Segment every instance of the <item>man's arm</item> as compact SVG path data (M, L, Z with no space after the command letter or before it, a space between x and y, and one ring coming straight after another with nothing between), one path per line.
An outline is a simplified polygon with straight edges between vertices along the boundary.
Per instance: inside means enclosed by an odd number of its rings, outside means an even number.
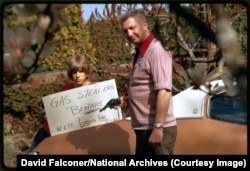
M155 123L159 123L164 124L165 121L167 116L167 112L169 107L170 98L171 96L171 92L170 90L162 89L164 90L160 90L158 91L156 107L156 112Z
M171 91L169 90L164 89L158 91L156 107L156 111L155 122L153 123L159 123L163 125L167 116L171 94ZM162 143L163 135L163 128L156 128L154 127L150 137L149 140L150 147L151 146L155 148L155 147L159 147Z

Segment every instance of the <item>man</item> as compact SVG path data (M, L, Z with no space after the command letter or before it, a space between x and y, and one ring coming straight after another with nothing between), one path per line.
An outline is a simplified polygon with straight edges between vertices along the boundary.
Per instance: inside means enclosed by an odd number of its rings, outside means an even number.
M129 41L136 46L137 52L134 61L128 89L128 103L132 126L136 135L136 148L135 155L147 154L152 155L173 154L177 131L177 124L176 119L173 114L172 97L172 56L170 51L165 49L159 41L155 39L153 35L150 31L145 16L136 10L131 10L124 14L120 18L120 23L128 41ZM125 104L122 96L120 99L122 107Z

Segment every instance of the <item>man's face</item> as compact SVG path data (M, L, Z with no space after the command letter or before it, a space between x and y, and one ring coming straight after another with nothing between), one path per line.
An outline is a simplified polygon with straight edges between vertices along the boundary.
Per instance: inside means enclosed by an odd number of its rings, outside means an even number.
M146 22L140 21L138 19L131 17L124 22L123 21L122 27L125 34L128 40L129 41L134 44L137 45L139 45L147 38L148 34L147 36L148 31L147 24Z

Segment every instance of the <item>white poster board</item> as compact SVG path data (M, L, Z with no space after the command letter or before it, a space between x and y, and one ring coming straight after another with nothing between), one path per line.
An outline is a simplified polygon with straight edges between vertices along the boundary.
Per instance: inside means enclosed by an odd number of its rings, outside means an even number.
M111 79L106 81L100 82L90 85L72 89L65 91L42 97L43 102L50 130L52 136L81 129L103 124L105 124L120 120L122 119L122 112L120 107L113 109L108 108L100 113L100 109L104 107L109 100L114 98L118 98L118 95L115 80Z

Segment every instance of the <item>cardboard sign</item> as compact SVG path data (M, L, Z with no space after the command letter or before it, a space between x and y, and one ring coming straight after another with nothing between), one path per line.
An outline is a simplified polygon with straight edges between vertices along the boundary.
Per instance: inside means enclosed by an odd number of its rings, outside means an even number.
M100 109L104 107L109 100L114 98L118 98L118 95L115 80L113 79L106 81L100 82L90 85L76 88L46 96L42 97L43 102L50 130L52 136L55 135L86 128L93 126L110 123L116 121L121 120L123 115L119 106L117 109L112 109L108 108L100 113Z

